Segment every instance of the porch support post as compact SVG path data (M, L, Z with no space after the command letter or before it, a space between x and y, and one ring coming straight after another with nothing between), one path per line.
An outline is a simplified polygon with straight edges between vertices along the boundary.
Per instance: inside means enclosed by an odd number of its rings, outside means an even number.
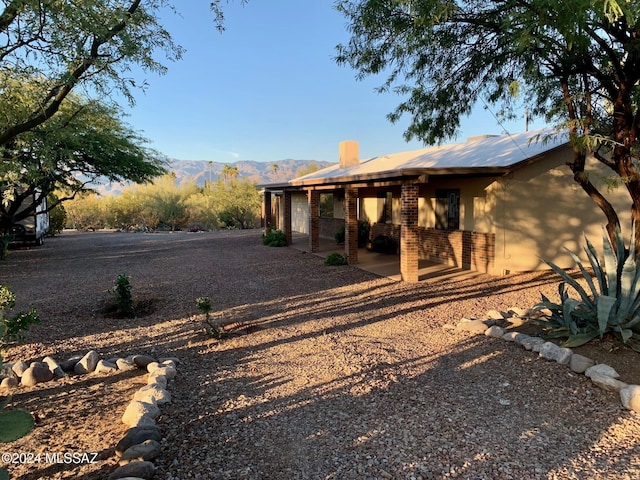
M272 221L272 193L266 189L264 193L263 210L263 222L264 222L263 226L267 232L271 230L273 222Z
M283 210L284 208L283 217L283 230L285 234L285 240L287 245L292 245L292 195L291 191L285 190L283 193Z
M311 188L308 192L309 227L309 247L311 252L314 253L319 252L320 248L320 214L319 216L320 195L319 191Z
M347 185L345 188L345 252L348 264L354 265L358 263L358 226L357 211L358 189Z
M401 188L401 213L400 256L400 270L402 280L406 282L418 282L419 278L418 272L419 246L418 217L418 206L419 186L416 184L403 184Z

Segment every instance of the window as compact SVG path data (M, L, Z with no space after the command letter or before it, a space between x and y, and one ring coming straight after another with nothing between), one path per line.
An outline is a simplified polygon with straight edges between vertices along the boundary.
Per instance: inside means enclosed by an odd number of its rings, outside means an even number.
M443 189L441 190L436 190L435 223L435 228L445 230L458 230L460 223L460 189Z
M381 210L380 209L380 202L379 205L379 209L380 215L377 223L392 223L393 217L393 207L392 203L393 201L392 192L383 192L377 192L377 198L382 201Z
M320 217L325 218L334 218L334 197L332 193L326 194L320 194Z

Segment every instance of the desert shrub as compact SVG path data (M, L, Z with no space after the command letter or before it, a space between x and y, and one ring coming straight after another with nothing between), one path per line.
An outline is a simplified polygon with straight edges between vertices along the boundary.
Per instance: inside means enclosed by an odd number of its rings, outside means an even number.
M615 248L605 230L603 236L603 251L601 264L596 250L585 235L586 245L584 249L594 276L589 273L576 254L568 251L578 266L587 285L586 289L565 271L553 263L545 261L563 280L558 286L559 304L542 295L542 301L534 307L534 312L541 314L535 321L546 329L546 336L554 338L568 338L563 346L576 347L609 333L615 335L624 343L640 352L640 266L635 257L635 234L632 233L629 251L626 250L620 231L616 231ZM571 289L578 298L570 296Z
M129 278L125 273L121 273L117 278L114 288L109 291L114 297L117 311L120 315L127 317L133 316L134 312L134 304L131 291L132 287L130 283Z
M209 335L219 340L224 337L224 332L220 325L219 325L214 321L211 318L212 303L210 297L198 297L196 300L196 305L199 312L205 316L204 320L206 325L206 330Z
M286 240L285 233L280 230L271 230L264 233L262 237L262 243L267 246L274 247L281 247L286 246Z
M325 258L324 265L329 266L337 266L346 265L348 264L347 259L344 255L343 255L339 253L335 252L330 254Z
M15 295L8 287L0 285L0 347L5 344L17 341L24 339L24 335L29 329L31 325L40 323L40 319L33 307L28 313L21 312L8 316L7 312L13 309L15 305Z
M362 248L367 246L369 241L370 229L370 224L367 222L362 220L358 222L358 246Z
M393 237L384 235L377 235L371 242L371 249L376 252L386 254L393 254L397 253L397 241Z

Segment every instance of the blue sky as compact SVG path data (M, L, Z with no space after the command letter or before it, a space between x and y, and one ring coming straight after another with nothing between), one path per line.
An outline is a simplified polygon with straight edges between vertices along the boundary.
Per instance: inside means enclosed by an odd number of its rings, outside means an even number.
M226 30L222 35L215 28L207 0L176 2L180 17L167 11L162 22L186 52L181 62L169 63L167 75L143 75L150 85L145 92L135 92L136 105L125 109L129 116L127 122L151 141L151 146L167 156L184 160L210 160L227 163L243 160L271 162L288 158L337 162L338 142L346 139L360 141L360 158L365 158L424 147L421 142L405 143L403 136L408 117L393 126L385 117L402 100L393 93L380 95L373 90L383 82L383 77L355 80L356 72L334 63L335 46L348 40L346 20L332 8L333 0L252 0L244 5L238 0L223 2ZM486 110L477 107L471 117L464 119L459 140L482 134L500 134L503 130ZM524 121L504 125L512 133L524 130Z

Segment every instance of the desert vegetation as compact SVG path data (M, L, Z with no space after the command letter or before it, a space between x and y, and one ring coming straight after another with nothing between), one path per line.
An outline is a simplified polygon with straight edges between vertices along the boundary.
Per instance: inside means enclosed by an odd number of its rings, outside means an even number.
M116 228L126 230L211 230L221 228L245 229L259 227L260 221L261 197L255 184L247 180L226 176L201 188L189 180L177 183L174 175L168 174L156 179L152 184L128 186L118 195L103 196L93 193L80 196L64 204L67 214L67 227L82 230L89 230L103 228Z

